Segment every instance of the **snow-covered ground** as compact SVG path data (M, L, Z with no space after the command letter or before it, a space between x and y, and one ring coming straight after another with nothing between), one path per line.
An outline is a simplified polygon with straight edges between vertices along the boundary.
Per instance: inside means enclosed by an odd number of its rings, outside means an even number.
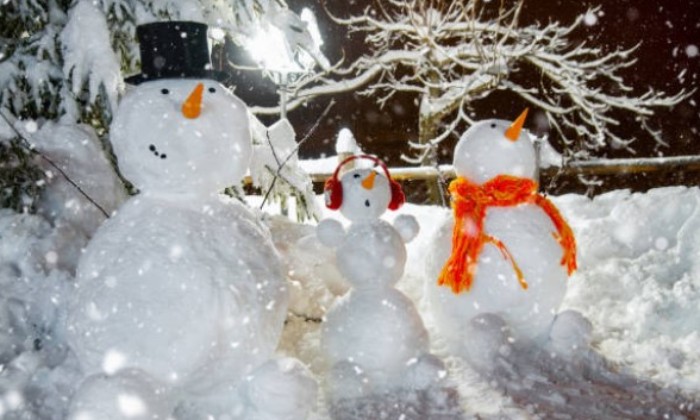
M632 194L627 191L615 191L591 199L576 194L552 198L573 227L579 243L579 271L571 278L562 311L569 309L580 312L591 324L591 346L568 354L553 347L537 348L499 341L492 331L475 328L472 364L446 354L422 298L425 285L434 281L423 276L427 244L439 222L450 215L448 209L407 204L397 214L413 214L422 226L418 238L408 244L408 261L405 275L397 287L414 300L431 335L432 351L446 360L449 388L444 391L445 402L459 407L432 418L478 417L483 418L683 418L700 418L700 245L700 188L673 187ZM0 419L61 419L79 377L73 356L65 348L60 329L66 297L72 285L76 252L64 242L61 231L41 216L19 215L7 210L0 211ZM293 283L290 314L280 345L279 353L294 356L308 364L323 386L324 368L319 357L320 321L329 305L347 289L333 265L333 254L316 242L313 226L295 224L275 217L268 221ZM575 316L563 320L563 331L586 344L586 322ZM313 413L316 420L330 417L327 409L321 406ZM419 418L409 406L404 418Z

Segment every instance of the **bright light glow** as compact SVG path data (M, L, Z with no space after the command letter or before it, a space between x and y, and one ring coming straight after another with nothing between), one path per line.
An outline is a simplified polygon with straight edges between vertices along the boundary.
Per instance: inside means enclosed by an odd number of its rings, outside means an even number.
M307 29L309 33L312 38L314 45L319 49L323 44L323 40L321 36L315 16L311 10L307 8L303 8L300 15L300 19L307 24Z
M209 34L211 38L217 41L223 41L225 37L225 32L223 29L214 27L216 28L210 28Z
M284 34L280 29L268 24L256 31L253 37L249 39L245 46L246 49L252 57L259 65L267 70L282 73L302 72L306 70L297 64L285 38Z

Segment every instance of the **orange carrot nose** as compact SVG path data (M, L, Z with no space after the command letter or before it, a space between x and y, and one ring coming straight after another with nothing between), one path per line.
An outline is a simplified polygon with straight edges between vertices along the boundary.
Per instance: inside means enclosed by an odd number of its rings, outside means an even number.
M202 83L198 83L197 85L185 101L182 106L182 114L187 118L193 119L197 118L201 114L202 102L202 98L204 85Z
M508 128L504 133L505 137L514 142L518 140L529 110L527 107Z
M365 178L364 178L361 183L363 187L364 188L370 190L372 189L374 184L375 178L377 174L375 171L370 171L369 175Z

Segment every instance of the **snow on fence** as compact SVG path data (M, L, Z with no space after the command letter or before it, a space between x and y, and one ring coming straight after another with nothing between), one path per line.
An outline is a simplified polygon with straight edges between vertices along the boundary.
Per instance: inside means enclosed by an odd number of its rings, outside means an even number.
M688 171L700 171L700 156L687 156L640 158L606 159L597 159L582 161L574 161L562 166L550 166L541 168L541 175L548 176L559 174L567 175L572 174L597 175L628 174L676 169L680 169ZM389 169L393 178L399 181L436 179L439 173L444 178L452 178L456 175L452 165L440 165L436 167L394 167ZM323 182L331 176L335 168L336 160L327 157L321 165L316 161L310 165L304 165L313 182ZM247 176L246 183L251 182Z
M632 174L646 172L666 171L676 169L687 171L700 171L700 155L696 156L679 156L648 158L611 159L596 159L570 162L563 166L551 166L540 168L540 175L546 176L583 174L584 175L599 175ZM441 176L445 178L454 178L455 174L452 165L440 165L436 168L425 166L416 167L400 166L389 168L392 178L398 181L405 181L434 179L438 177L438 169ZM324 182L333 175L338 160L331 158L326 158L322 161L300 161L301 166L307 171L313 182ZM245 181L247 185L251 184L250 176L246 176Z
M648 172L673 169L676 168L691 171L695 171L700 170L700 156L693 155L685 156L646 158L610 159L599 159L573 162L568 165L561 168L551 167L542 171L546 173L562 171L566 174L575 173L580 173L594 175L617 174Z

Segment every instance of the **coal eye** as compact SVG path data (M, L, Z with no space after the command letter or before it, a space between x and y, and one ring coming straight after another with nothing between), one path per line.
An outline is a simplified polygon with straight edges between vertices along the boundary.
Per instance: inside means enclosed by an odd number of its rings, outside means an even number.
M493 123L490 125L492 126L490 127L495 129L497 125L494 123Z
M354 174L353 177L357 179L358 177L359 179L361 175L358 173Z
M166 95L170 93L168 89L162 89L161 92L162 94Z
M217 90L213 87L211 87L207 90L211 93L215 93L216 91Z

